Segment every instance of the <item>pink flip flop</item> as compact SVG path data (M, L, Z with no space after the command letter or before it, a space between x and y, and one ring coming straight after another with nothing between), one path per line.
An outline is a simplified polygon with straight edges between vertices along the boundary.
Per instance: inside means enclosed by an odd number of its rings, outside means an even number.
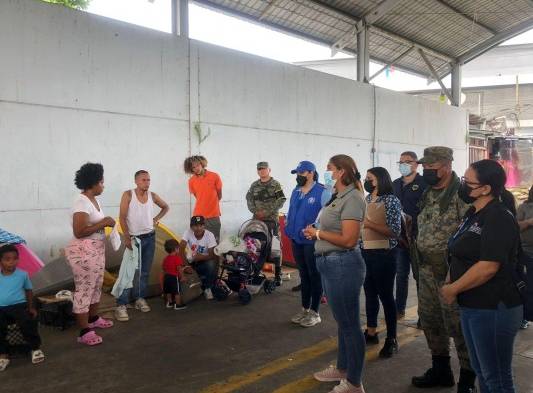
M110 320L107 320L101 317L99 317L95 322L87 324L90 329L99 328L104 329L113 327L114 323Z
M103 340L102 337L98 336L94 331L90 331L88 332L82 336L77 338L78 343L83 344L90 346L101 344Z

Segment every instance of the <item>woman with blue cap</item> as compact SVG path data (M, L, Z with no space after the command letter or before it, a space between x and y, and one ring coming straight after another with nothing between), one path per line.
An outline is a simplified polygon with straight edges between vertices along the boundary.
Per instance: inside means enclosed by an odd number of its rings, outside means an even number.
M292 251L298 267L301 283L301 290L302 310L293 317L291 321L304 327L311 327L321 322L319 311L320 302L322 294L321 278L316 266L314 241L305 237L303 231L307 226L315 223L322 206L322 195L325 190L324 186L317 182L318 178L315 165L309 161L301 161L291 173L297 175L296 179L297 185L293 191L291 196L285 231L287 235L292 241Z

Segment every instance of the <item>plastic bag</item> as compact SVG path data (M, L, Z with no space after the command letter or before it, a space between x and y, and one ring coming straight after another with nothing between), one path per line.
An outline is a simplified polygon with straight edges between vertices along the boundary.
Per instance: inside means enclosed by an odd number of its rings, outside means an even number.
M121 240L120 236L118 232L118 227L119 226L115 225L109 237L110 239L111 244L114 251L118 251L121 245Z

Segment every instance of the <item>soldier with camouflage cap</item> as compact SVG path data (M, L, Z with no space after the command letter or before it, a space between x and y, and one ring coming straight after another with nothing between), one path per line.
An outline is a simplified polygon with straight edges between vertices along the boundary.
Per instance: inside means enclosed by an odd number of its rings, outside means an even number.
M452 170L453 150L447 147L433 146L425 149L423 158L418 161L423 167L423 177L428 185L420 201L420 213L418 217L418 234L414 258L419 262L419 289L418 293L420 322L432 354L432 367L426 371L424 375L412 378L412 385L422 388L455 385L455 380L450 365L450 338L453 336L461 368L457 391L459 393L475 392L475 374L471 366L465 341L461 331L459 312L457 304L447 305L440 299L439 290L446 281L448 272L447 253L447 241L456 231L468 207L457 195L461 179Z
M284 194L280 183L272 178L270 174L271 170L267 162L259 162L257 165L257 172L260 178L252 184L246 196L248 208L253 215L255 219L265 222L274 235L278 236L278 228L279 224L278 219L279 211L287 199ZM275 278L277 286L281 284L281 261L275 261Z

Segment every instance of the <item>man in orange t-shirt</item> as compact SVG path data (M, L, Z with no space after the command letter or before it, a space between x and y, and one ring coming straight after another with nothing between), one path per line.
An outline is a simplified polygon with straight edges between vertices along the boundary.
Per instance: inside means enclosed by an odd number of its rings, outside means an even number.
M214 234L218 243L220 236L220 230L221 226L220 215L221 215L219 202L222 197L222 182L219 175L206 169L207 163L205 157L197 155L186 158L184 162L184 169L186 173L192 175L189 180L189 192L195 197L196 201L195 207L193 212L193 216L201 216L205 217L205 228Z

